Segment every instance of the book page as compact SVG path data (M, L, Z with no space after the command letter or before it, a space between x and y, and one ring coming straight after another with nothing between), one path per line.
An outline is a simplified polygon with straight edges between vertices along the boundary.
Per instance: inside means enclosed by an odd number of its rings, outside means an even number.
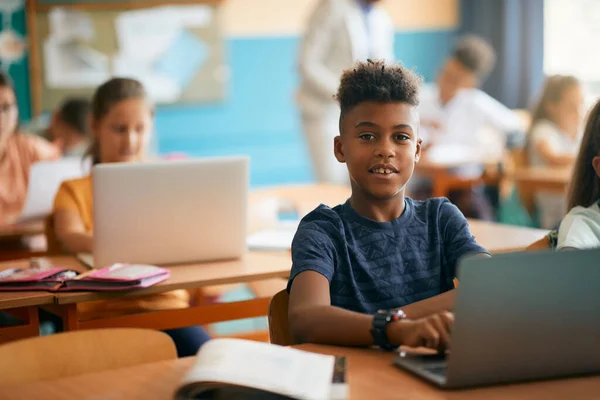
M300 399L329 399L334 366L334 357L322 355L270 344L236 339L215 339L206 343L199 352L194 366L182 384L209 382L217 382L248 387L272 392Z

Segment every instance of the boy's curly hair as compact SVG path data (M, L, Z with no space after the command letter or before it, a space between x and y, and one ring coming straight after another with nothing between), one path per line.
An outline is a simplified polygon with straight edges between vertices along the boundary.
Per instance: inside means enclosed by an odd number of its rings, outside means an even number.
M365 62L360 62L351 69L344 71L338 91L335 97L341 107L341 118L358 104L365 102L379 102L383 103L402 102L417 106L419 102L419 89L422 83L422 78L413 72L399 64L386 63L382 61L375 61L369 60Z

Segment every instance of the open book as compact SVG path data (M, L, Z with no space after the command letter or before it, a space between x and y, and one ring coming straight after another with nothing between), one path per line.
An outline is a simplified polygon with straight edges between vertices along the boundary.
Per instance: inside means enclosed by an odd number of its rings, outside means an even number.
M27 268L12 268L0 272L0 291L18 291L43 290L52 292L81 290L90 291L111 291L144 288L155 284L168 278L170 274L169 270L162 268L148 265L114 264L114 265L80 274L75 271L50 265L31 266Z
M307 399L325 400L329 399L342 400L347 398L347 385L345 381L345 358L317 354L275 345L238 339L214 339L203 345L198 354L194 365L185 378L175 395L176 400L191 399L266 399Z

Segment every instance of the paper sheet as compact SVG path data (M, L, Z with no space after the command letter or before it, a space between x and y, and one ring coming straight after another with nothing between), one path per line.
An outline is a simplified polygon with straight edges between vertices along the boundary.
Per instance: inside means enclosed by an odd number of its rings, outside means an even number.
M45 161L36 163L31 167L26 201L20 217L17 222L24 222L29 220L42 218L48 215L52 212L53 202L60 185L63 181L81 177L88 173L90 167L89 163L83 163L79 157L73 158L66 158L56 161Z
M278 251L291 249L292 242L298 227L300 221L287 221L285 222L279 222L276 227L268 229L261 230L249 236L247 240L247 245L250 250L267 251Z
M208 58L208 47L196 36L185 28L196 28L208 24L213 16L212 8L206 6L164 6L121 13L115 22L119 51L113 61L113 71L114 75L130 76L139 79L147 88L152 99L160 103L169 103L177 100Z
M49 37L43 42L43 53L45 65L45 78L47 86L51 88L94 88L110 78L110 65L108 56L82 43L92 40L96 34L91 18L86 12L56 8L49 12Z
M52 37L59 42L69 42L77 40L86 41L92 40L95 36L94 27L90 16L85 12L60 8L54 8L49 13L49 30Z

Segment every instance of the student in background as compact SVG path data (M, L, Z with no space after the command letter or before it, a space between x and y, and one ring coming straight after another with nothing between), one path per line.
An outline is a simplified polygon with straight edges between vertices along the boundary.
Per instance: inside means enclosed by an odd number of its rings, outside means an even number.
M471 35L467 35L460 38L442 68L436 84L425 85L422 91L419 109L422 125L428 133L427 146L438 144L459 144L472 145L477 141L482 129L489 126L500 133L508 133L522 129L521 121L511 110L479 89L495 66L496 56L493 47L482 38Z
M418 93L421 80L405 67L379 62L360 63L343 74L337 97L341 107L340 134L335 140L335 158L345 164L351 177L352 194L347 202L332 208L321 205L302 219L292 245L293 264L288 285L290 329L298 341L355 346L375 344L387 349L401 345L443 348L448 344L448 336L453 316L445 311L452 310L454 301L454 281L458 259L468 254L488 254L471 235L467 221L457 208L445 199L438 198L425 201L415 201L405 196L405 188L421 155L421 140L419 136Z
M63 156L68 157L72 156L81 157L85 152L89 146L89 137L88 139L90 103L87 99L79 98L72 98L66 100L57 111L53 114L48 131L48 135L51 140L60 143Z
M347 170L332 158L333 140L338 133L339 107L333 99L339 84L339 78L343 70L349 68L357 61L365 61L370 59L394 60L394 28L391 20L384 10L377 5L378 0L319 0L309 19L301 44L299 58L299 73L301 82L297 99L300 107L303 128L317 181L332 183L348 183Z
M22 134L19 130L19 113L17 104L16 95L12 81L7 73L0 71L0 225L10 224L16 221L20 215L26 199L30 167L36 162L44 160L55 160L61 155L58 148L40 137Z
M461 37L443 66L436 84L425 85L421 94L419 109L421 120L421 126L425 149L431 149L430 156L447 152L454 153L458 151L478 152L494 150L497 156L501 156L509 134L523 131L522 123L512 111L479 89L482 84L495 66L496 54L491 45L480 37L468 35ZM457 205L468 218L495 219L493 208L482 187L471 190L457 190L450 193L450 200ZM411 186L411 193L418 198L428 198L431 194L431 185L426 179L417 179ZM474 166L454 169L453 174L465 178L475 178L483 174L483 166Z
M600 101L598 101L589 113L578 155L575 163L568 201L568 209L570 210L560 225L557 249L587 249L600 247L600 209L599 205L600 199Z
M117 162L139 162L145 158L146 150L153 124L153 110L147 98L145 88L137 81L132 79L114 78L99 87L94 95L91 106L92 111L91 128L93 135L92 141L88 154L92 159L93 164ZM83 178L67 181L62 184L55 198L53 218L53 231L58 241L66 251L72 253L93 252L93 204L91 175ZM184 289L170 292L127 299L90 302L78 304L78 311L86 317L112 316L132 312L185 308L189 306L189 295ZM200 346L209 338L206 332L198 326L165 331L173 338L180 356L190 356L195 354Z
M578 137L581 125L584 96L579 82L574 76L566 76L556 75L548 78L545 83L540 97L532 112L532 121L527 140L527 152L529 164L534 167L541 166L555 168L562 168L569 167L574 163L578 147ZM538 193L535 197L537 209L539 213L541 228L552 229L558 225L564 215L566 202L564 196L550 193Z

